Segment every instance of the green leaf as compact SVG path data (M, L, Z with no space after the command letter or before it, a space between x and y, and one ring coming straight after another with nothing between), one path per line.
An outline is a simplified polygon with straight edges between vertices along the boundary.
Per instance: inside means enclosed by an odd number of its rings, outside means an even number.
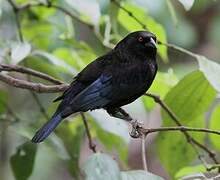
M0 89L0 114L4 112L6 108L5 105L5 104L7 101L7 93L4 91Z
M133 171L127 171L121 172L121 178L122 176L121 180L163 180L163 178L148 172L143 170L137 170Z
M81 144L84 136L84 127L81 120L78 115L78 117L76 118L74 118L74 122L70 122L62 123L57 130L56 133L61 139L70 157L71 158L67 161L69 170L73 177L77 178L78 180L79 176L79 161Z
M194 0L178 0L184 7L186 11L187 9L187 11L191 9L194 3Z
M58 79L61 79L61 76L59 72L61 71L62 72L60 68L55 66L52 66L50 62L47 61L43 58L39 56L30 56L24 61L27 62L23 64L23 66L28 65L28 67L41 72L45 73Z
M96 153L91 156L86 162L83 169L86 175L86 180L104 180L102 179L109 180L157 180L162 180L162 178L146 171L141 170L131 171L124 171L120 172L118 165L115 160L112 159L109 155L102 153Z
M220 64L217 63L206 58L206 57L198 55L199 56L196 56L198 61L200 70L204 73L205 76L216 90L219 92L220 92L220 83L219 79L220 71Z
M175 175L175 179L179 179L183 177L191 174L207 172L206 168L202 163L201 165L191 166L184 167L178 171Z
M204 113L207 112L211 104L216 96L216 92L206 79L202 72L196 71L189 74L182 79L177 85L172 88L166 96L164 100L165 102L172 111L179 118L182 125L194 127L204 127ZM182 133L178 132L160 132L157 139L157 143L158 151L160 159L165 167L172 176L181 168L189 164L195 157L195 152L190 145L186 140ZM176 124L174 122L167 113L162 110L163 126L172 126ZM204 135L196 133L191 133L195 139L201 142L203 141ZM172 141L167 141L168 139L172 139Z
M176 76L173 72L171 68L167 73L159 72L157 74L153 83L148 91L148 92L152 93L157 94L163 99L165 96L173 86L177 84L178 80ZM142 97L145 107L148 109L152 109L156 104L153 99L145 96Z
M83 0L85 1L77 0L73 0L75 1L70 0L66 0L66 1L70 6L71 7L75 10L80 13L80 19L86 22L90 22L95 25L97 25L99 24L99 20L101 15L99 4L96 0Z
M92 129L94 129L97 137L106 148L108 150L116 150L119 156L120 160L127 165L128 155L128 145L121 137L114 134L106 131L101 128L95 121L92 121Z
M183 78L176 86L171 89L164 99L166 103L171 109L179 118L183 124L192 121L194 117L196 117L207 111L216 96L216 92L214 89L207 80L201 71L194 71ZM163 117L164 121L164 125L169 125L173 124L172 121L168 115L163 111L162 112Z
M49 23L45 21L37 21L29 20L25 19L24 24L23 22L22 32L25 38L31 41L32 45L37 48L42 49L48 50L49 47L53 45L54 45L54 40L56 38L51 38L53 34L53 26ZM52 41L53 43L51 43Z
M211 116L210 123L210 129L216 130L220 130L220 125L219 121L220 113L220 103L215 109ZM219 139L219 135L209 134L209 137L212 143L216 149L220 152L220 146Z
M79 70L80 70L80 67L81 69L83 65L86 65L83 62L79 61L75 55L75 52L70 49L66 48L57 48L54 52L53 50L53 55L58 58L61 59L63 59L65 62L73 67L74 67Z
M103 153L97 153L93 155L86 161L86 162L83 169L86 175L86 180L104 180L102 179L109 180L119 180L121 179L120 175L120 171L118 166L116 162L108 155Z
M12 64L17 64L24 59L30 54L31 50L31 45L29 43L25 42L23 43L18 43L13 46L11 52L11 56Z
M191 145L187 142L185 136L180 132L160 132L157 138L157 146L159 158L165 168L172 177L173 177L178 170L183 167L188 165L190 163L196 158L196 154L194 150ZM204 121L204 115L199 117L192 119L193 121L183 124L192 127L203 127L205 126ZM190 133L194 138L200 142L204 142L204 134L197 133Z
M66 63L65 60L60 59L53 55L47 52L42 51L38 50L36 50L32 52L32 55L36 56L40 56L45 58L51 62L49 63L51 63L57 66L62 68L64 72L69 73L72 75L73 74L77 74L77 70L73 67Z
M177 17L174 6L173 5L171 1L172 0L166 0L167 5L168 7L168 11L169 9L172 18L173 24L177 27L178 22Z
M142 8L131 4L126 3L122 5L124 6L123 7L133 13L138 20L145 24L148 29L157 36L157 39L162 42L167 42L166 33L163 27L163 26L158 23L152 18L144 11L146 10ZM143 29L143 27L133 18L128 15L124 10L120 9L118 15L118 19L119 23L123 26L130 32ZM168 62L167 47L163 45L162 45L158 47L158 52L161 57L164 61L164 62Z
M10 163L16 180L27 180L30 176L32 172L34 165L35 157L37 149L37 147L36 145L32 143L27 142L18 147L18 148L16 152L10 159Z
M95 110L97 111L93 111L89 112L89 113L95 121L102 129L106 131L114 134L120 137L124 140L124 142L128 143L129 142L128 129L127 123L123 120L111 117L111 116L102 110ZM106 123L107 122L109 123Z
M2 16L2 10L0 6L0 20ZM0 3L1 5L1 0Z

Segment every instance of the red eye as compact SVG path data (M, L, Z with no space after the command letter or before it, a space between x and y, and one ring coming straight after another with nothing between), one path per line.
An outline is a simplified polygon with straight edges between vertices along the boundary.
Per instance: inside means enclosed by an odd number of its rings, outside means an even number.
M144 38L140 36L138 39L139 42L143 42L144 39L142 39Z

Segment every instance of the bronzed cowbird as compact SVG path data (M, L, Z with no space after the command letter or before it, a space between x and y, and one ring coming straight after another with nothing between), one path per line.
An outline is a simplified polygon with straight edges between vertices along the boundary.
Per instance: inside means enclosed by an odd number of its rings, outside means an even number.
M130 116L122 109L120 107L132 102L142 95L148 90L154 79L157 71L156 54L157 51L156 46L156 38L154 34L146 31L137 31L129 34L117 44L115 48L110 51L106 54L98 58L86 66L74 79L67 90L63 94L62 96L58 97L55 101L61 101L56 111L52 117L35 135L32 140L32 142L37 143L42 142L57 126L63 119L77 112L84 112L91 110L102 108L106 110L110 115L127 120L131 120Z

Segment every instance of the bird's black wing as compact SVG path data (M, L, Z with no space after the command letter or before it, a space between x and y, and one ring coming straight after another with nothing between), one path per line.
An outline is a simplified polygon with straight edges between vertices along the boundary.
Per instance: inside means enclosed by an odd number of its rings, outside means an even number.
M109 57L108 53L107 55L100 57L91 63L86 66L74 79L67 90L60 96L54 100L54 102L62 100L62 101L58 107L57 112L59 112L63 110L67 106L69 106L70 102L81 92L85 89L95 81L97 80L102 73L106 65L105 63Z
M86 111L95 109L104 108L111 106L120 106L131 102L137 98L145 92L147 87L145 83L146 78L142 78L142 74L145 73L144 76L148 76L147 67L139 66L134 64L132 65L126 66L122 68L111 65L105 68L105 69L98 79L91 84L81 92L71 101L70 105L72 109L71 111ZM68 114L70 110L64 113ZM150 78L150 73L149 76Z

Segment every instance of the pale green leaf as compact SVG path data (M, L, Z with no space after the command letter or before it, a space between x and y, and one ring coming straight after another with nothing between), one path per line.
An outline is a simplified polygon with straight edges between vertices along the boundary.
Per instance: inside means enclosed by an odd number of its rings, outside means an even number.
M109 180L119 180L121 179L120 175L120 171L116 161L113 160L109 155L101 153L97 153L93 155L86 161L86 162L83 169L86 175L86 180L104 180L102 179Z
M215 109L213 113L212 114L210 121L210 129L216 130L220 130L220 122L219 124L220 120L219 122L220 112L220 103ZM220 145L219 140L220 136L218 135L213 134L209 134L210 139L215 148L220 152Z
M119 136L112 133L108 132L100 127L99 124L94 121L92 121L91 129L93 133L93 128L94 130L94 136L104 145L107 150L107 151L111 151L116 150L118 154L120 161L121 159L123 163L127 165L128 155L128 143L127 143Z
M215 62L210 60L203 56L198 56L200 55L196 56L198 61L200 70L204 73L205 76L216 90L219 92L220 92L220 83L219 79L220 73L220 64L219 64Z
M187 11L191 9L193 5L195 0L178 0L184 7L186 11L187 9Z
M14 64L17 64L24 59L30 54L31 50L31 45L29 43L25 42L23 43L17 43L14 45L13 46L11 52L11 58L12 62L10 63Z
M137 170L133 171L127 171L121 172L121 178L122 176L121 180L163 180L163 178L156 175L143 170Z
M2 10L0 6L0 20L2 15ZM1 5L1 1L0 3Z
M115 160L112 159L109 155L101 153L96 153L91 156L86 162L83 169L86 175L86 180L104 180L102 179L109 180L146 180L144 179L151 180L162 180L162 178L158 176L143 170L129 171L124 171L120 172L118 165Z
M174 6L173 5L171 1L172 0L166 0L167 5L172 18L172 20L174 25L177 26L178 22L177 17Z
M146 11L140 7L127 3L126 3L122 6L134 14L136 18L146 26L149 31L150 31L156 35L158 40L162 42L167 42L166 33L162 25L161 25L154 20L154 19L147 15ZM123 26L130 32L136 31L138 30L142 30L143 28L136 20L128 15L124 10L120 9L118 15L118 19L119 23ZM158 52L159 54L166 63L168 60L167 51L167 47L163 45L159 45L161 46L158 46Z
M95 110L88 113L94 118L94 119L100 127L106 131L114 134L121 137L127 144L129 142L128 129L127 123L123 120L115 118L112 117L103 110ZM109 123L106 123L107 122Z
M98 25L101 14L99 4L96 0L73 0L66 0L66 1L70 6L71 7L75 10L81 14L81 16L79 16L83 21L90 22L95 25Z

